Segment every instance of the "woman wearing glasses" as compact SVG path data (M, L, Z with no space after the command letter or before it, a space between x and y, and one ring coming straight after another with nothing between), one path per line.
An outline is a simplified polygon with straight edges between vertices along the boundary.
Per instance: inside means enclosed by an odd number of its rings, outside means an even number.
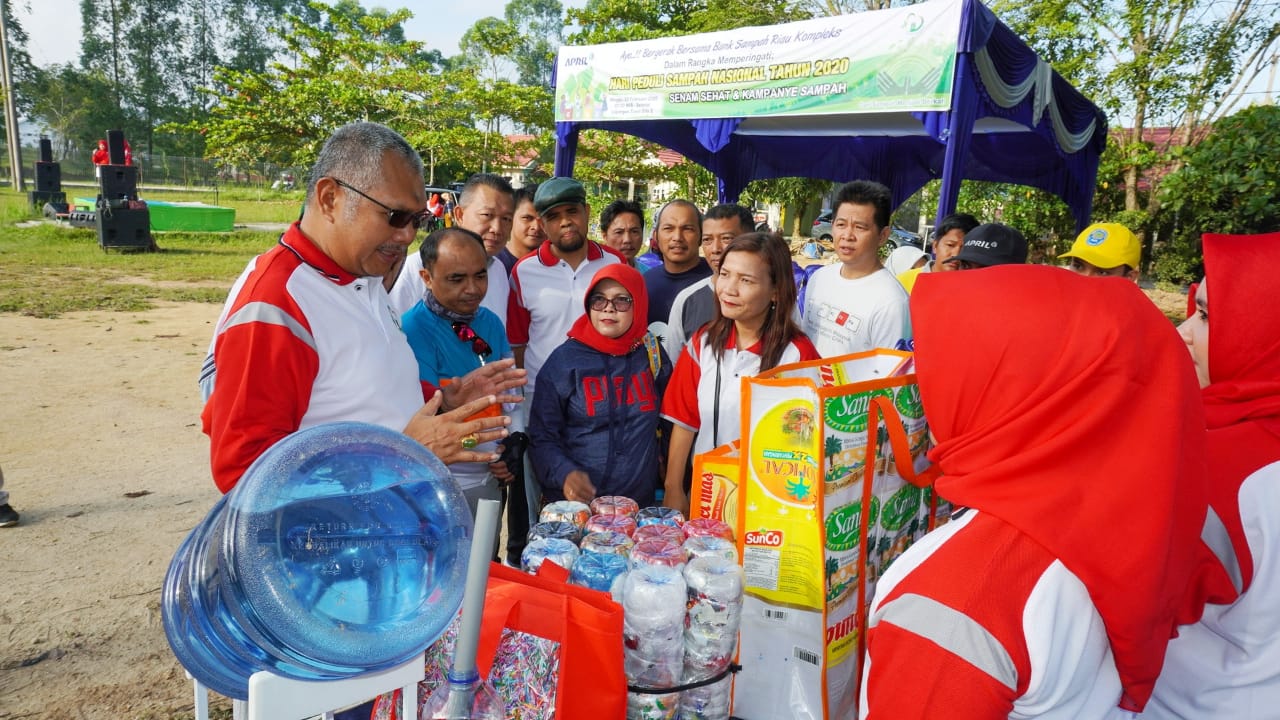
M652 505L659 476L660 449L657 434L662 393L671 373L670 361L644 325L649 303L641 274L629 266L617 264L604 267L595 274L585 297L586 312L570 329L567 340L551 353L538 376L529 423L531 460L547 501L568 500L589 503L595 496L618 495L628 496L642 506Z
M714 318L701 328L684 348L673 373L670 392L664 396L662 415L673 422L666 470L664 504L688 513L686 475L691 452L702 453L740 438L741 425L740 410L741 380L779 365L820 358L816 349L792 319L796 298L789 248L779 235L755 232L738 236L724 249L715 283L717 302Z

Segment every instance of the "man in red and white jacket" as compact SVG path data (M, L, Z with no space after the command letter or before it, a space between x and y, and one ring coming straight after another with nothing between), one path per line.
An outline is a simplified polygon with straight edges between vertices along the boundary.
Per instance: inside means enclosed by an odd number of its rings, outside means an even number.
M220 317L200 379L206 402L202 415L203 429L211 438L211 465L215 483L224 492L231 490L252 462L275 442L300 429L334 421L363 421L401 431L421 442L444 462L497 460L496 455L471 451L479 443L505 437L506 417L465 419L499 400L495 395L523 384L523 372L514 370L510 361L490 364L423 404L416 362L380 280L390 267L402 261L410 242L426 218L421 159L402 137L387 127L373 123L355 123L339 129L324 144L311 174L303 217L286 231L275 248L253 259L232 288Z

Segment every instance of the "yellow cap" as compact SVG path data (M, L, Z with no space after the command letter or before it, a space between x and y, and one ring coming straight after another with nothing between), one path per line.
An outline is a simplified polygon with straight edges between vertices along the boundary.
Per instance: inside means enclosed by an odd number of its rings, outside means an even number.
M1125 226L1115 223L1096 223L1089 226L1078 235L1068 252L1061 254L1059 258L1077 258L1102 269L1109 269L1124 265L1132 269L1138 269L1141 258L1141 245L1137 237Z

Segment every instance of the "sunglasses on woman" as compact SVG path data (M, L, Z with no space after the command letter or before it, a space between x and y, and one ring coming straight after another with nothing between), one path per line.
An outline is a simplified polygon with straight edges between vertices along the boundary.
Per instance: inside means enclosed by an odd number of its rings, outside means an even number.
M386 213L386 218L389 225L394 228L401 229L412 223L415 229L420 229L429 222L431 215L428 210L413 211L394 209L344 181L338 178L330 177L337 185L353 192L382 208Z

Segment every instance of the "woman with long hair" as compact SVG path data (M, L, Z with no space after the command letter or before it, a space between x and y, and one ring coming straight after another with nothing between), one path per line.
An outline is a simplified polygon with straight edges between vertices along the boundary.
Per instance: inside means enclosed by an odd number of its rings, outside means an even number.
M1196 312L1178 327L1193 359L1201 386L1207 430L1208 480L1211 511L1201 536L1217 559L1212 573L1204 573L1191 591L1203 612L1198 621L1179 628L1178 637L1170 642L1163 670L1152 701L1142 718L1274 718L1280 710L1280 312L1274 302L1274 273L1270 271L1280 233L1249 236L1203 235L1206 277L1195 292Z
M662 415L672 422L665 479L664 505L688 512L688 500L685 482L691 452L702 453L740 438L741 379L781 365L820 358L815 348L792 319L796 298L789 247L777 234L755 232L737 236L725 249L715 284L717 301L715 318L701 328L682 349L663 400Z

